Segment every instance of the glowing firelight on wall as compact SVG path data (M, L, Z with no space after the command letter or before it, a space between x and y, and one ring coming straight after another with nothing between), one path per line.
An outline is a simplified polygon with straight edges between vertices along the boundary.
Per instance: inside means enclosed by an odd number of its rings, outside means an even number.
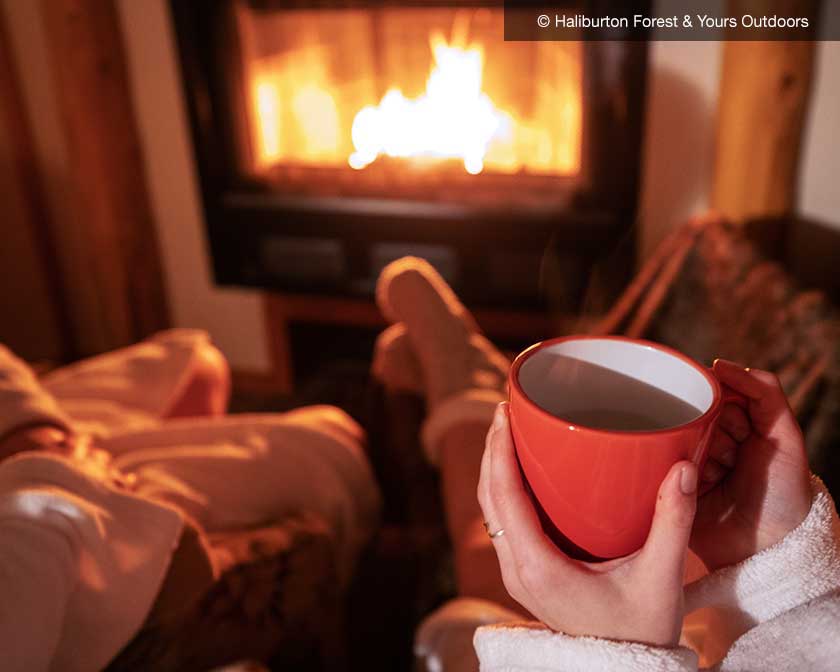
M510 136L513 122L508 114L499 110L482 90L483 50L475 45L465 49L450 45L441 35L432 35L431 42L434 64L423 94L416 99L407 99L397 87L390 89L377 106L366 106L356 114L352 127L352 138L355 149L348 161L351 168L362 169L382 155L405 158L412 157L461 158L468 173L477 174L483 170L488 147L494 139Z

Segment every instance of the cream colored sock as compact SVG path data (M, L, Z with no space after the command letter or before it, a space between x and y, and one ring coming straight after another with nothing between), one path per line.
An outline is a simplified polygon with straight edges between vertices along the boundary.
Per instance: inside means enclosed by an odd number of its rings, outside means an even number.
M422 368L412 348L405 325L398 323L390 326L380 333L375 344L371 371L374 378L390 392L407 392L422 395L424 391Z
M381 273L376 290L377 302L382 312L390 321L401 322L422 370L429 411L434 410L445 400L468 390L481 390L504 391L509 362L479 331L474 319L443 279L427 261L418 258L406 257L389 264Z

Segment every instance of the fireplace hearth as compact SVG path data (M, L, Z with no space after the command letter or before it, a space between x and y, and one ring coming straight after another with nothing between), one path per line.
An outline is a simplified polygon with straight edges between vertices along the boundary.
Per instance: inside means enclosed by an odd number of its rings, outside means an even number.
M502 3L283 2L270 0L171 0L215 278L221 285L246 285L287 292L369 297L379 270L392 259L411 253L427 258L470 304L504 307L538 305L544 301L542 284L561 285L568 309L573 310L594 265L623 240L634 219L639 176L646 56L644 42L504 42ZM614 267L629 269L632 261L627 254ZM569 12L593 4L571 2Z

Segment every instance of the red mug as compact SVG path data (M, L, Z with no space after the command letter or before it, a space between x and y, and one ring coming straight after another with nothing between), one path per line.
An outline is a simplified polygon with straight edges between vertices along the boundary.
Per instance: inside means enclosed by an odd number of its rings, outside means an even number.
M722 407L723 396L720 384L708 369L673 349L651 342L620 337L575 336L552 339L529 347L514 360L509 376L511 429L520 465L547 534L568 554L585 560L604 560L628 555L643 546L651 525L659 487L670 468L680 460L692 460L702 470L713 430Z

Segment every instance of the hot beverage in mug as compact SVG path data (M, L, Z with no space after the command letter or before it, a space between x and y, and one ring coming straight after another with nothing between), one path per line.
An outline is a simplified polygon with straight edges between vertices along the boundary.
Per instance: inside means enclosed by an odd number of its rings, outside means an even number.
M559 355L551 359L551 372L544 380L548 383L543 387L535 380L529 387L532 400L549 413L572 423L592 428L619 431L640 431L664 429L684 424L700 416L702 412L691 403L655 385L613 369L566 355ZM530 366L539 366L539 362L535 362Z

